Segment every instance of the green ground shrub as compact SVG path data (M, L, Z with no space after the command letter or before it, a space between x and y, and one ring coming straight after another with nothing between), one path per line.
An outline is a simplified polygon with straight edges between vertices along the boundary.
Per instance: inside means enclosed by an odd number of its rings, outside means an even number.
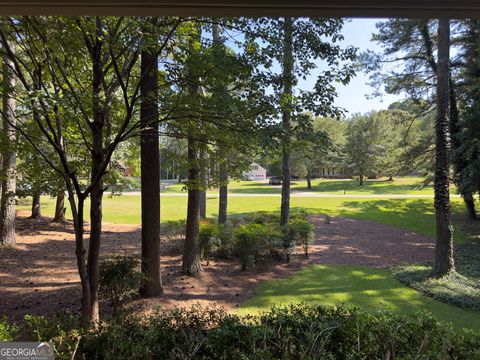
M162 223L161 225L161 229L162 235L166 237L169 241L173 240L177 240L179 238L185 238L186 226L186 220L170 220L172 221L167 221Z
M234 229L233 234L234 240L235 254L239 257L242 268L242 270L246 270L248 266L254 266L272 256L276 255L282 251L282 237L279 228L271 224L248 223L240 226Z
M7 319L6 316L0 318L0 341L12 341L17 337L19 330L18 326L14 324L10 324Z
M200 252L202 259L210 259L211 257L217 250L220 245L219 232L219 226L209 221L201 220L199 228Z
M99 277L99 291L101 296L109 300L112 305L114 313L118 313L121 308L124 301L135 295L139 287L140 275L137 269L139 261L136 257L121 255L116 255L102 260L100 264Z
M288 228L289 234L289 238L291 238L293 242L303 247L305 256L308 257L308 252L309 246L314 240L314 229L315 229L314 225L309 222L305 219L299 218L295 218L291 220Z
M220 258L231 259L234 255L234 248L233 227L231 224L227 223L228 224L222 224L218 225L218 229L217 233L219 242L215 252L215 255Z
M436 278L432 276L433 267L426 265L404 265L393 268L392 271L395 277L405 284L421 292L442 302L468 309L480 311L480 283L477 279L464 276L456 272L447 275L440 278Z
M217 308L180 308L169 311L157 311L148 316L124 315L109 319L94 327L81 330L72 328L72 323L47 322L43 319L34 323L40 330L32 340L55 341L58 359L74 358L81 359L224 359L232 360L241 359L328 359L350 360L363 359L480 359L480 335L472 331L455 331L450 327L436 321L427 314L419 314L416 318L397 316L387 312L365 313L353 308L310 306L301 304L278 308L273 308L257 317L238 317ZM45 327L50 333L43 332ZM71 357L75 348L75 357Z

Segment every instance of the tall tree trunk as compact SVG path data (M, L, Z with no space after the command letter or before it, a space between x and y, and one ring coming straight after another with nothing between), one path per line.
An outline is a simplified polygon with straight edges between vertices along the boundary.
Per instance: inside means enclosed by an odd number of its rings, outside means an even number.
M183 256L182 270L184 274L191 276L198 276L201 272L199 233L200 207L200 192L198 189L199 174L197 154L197 150L195 140L190 137L188 139L188 149L187 153L189 165L188 174L188 201L187 210L186 233Z
M219 166L219 178L220 182L219 193L219 202L218 223L221 224L225 224L227 220L228 200L228 172L226 164L222 162Z
M105 123L105 114L101 105L103 75L103 69L101 56L103 44L102 39L103 34L101 17L96 17L96 35L91 52L92 56L92 85L93 101L92 105L93 113L93 120L90 125L92 134L91 165L91 179L92 189L90 195L90 234L87 267L90 289L91 302L90 313L90 319L95 322L99 322L99 307L98 288L99 266L100 248L102 228L103 176L104 176L102 165L104 158L102 135Z
M208 176L206 164L206 159L205 150L202 145L202 147L200 150L200 183L201 189L199 193L200 195L200 218L202 219L206 219L206 189L208 182Z
M16 179L16 132L15 128L16 124L15 110L16 104L15 98L12 96L16 83L15 75L12 73L13 63L8 56L4 56L3 61L3 137L8 141L4 149L2 166L1 171L1 180L2 184L1 188L0 221L0 245L12 245L16 243L15 234L15 211Z
M365 175L361 174L359 176L359 185L362 186L363 186L364 182L364 176Z
M142 75L141 86L142 99L140 113L140 118L142 130L141 135L141 189L142 223L142 259L141 265L142 277L140 289L140 293L145 296L157 296L163 292L160 268L160 155L158 124L158 67L157 58L152 51L142 51L141 58L141 71Z
M32 197L32 201L31 218L37 218L41 217L41 206L40 202L41 196L40 192L35 192Z
M55 213L54 218L51 222L60 223L65 222L65 210L66 212L65 203L65 194L64 190L63 190L58 193L56 198Z
M311 172L309 168L307 170L307 174L306 178L307 182L307 189L310 190L312 189L311 178Z
M466 206L468 218L472 220L476 220L477 218L477 216L475 206L474 198L472 194L468 194L470 195L465 195L463 198Z
M450 218L449 177L450 136L449 111L449 67L450 27L449 20L440 18L438 28L438 55L437 78L437 108L436 131L436 157L434 186L435 198L436 242L434 272L436 276L442 276L447 274L454 269L452 228Z
M294 61L293 56L293 22L292 18L285 18L283 28L284 33L283 44L283 85L282 127L283 131L282 146L282 184L281 213L280 224L284 230L284 247L286 251L286 258L288 263L290 259L289 249L290 247L290 240L288 234L288 229L290 210L290 190L291 174L290 163L291 141L291 120L293 108L292 104L293 88L293 65Z
M75 196L71 184L67 183L67 189L69 196L70 208L71 208L74 226L76 247L75 251L77 262L77 268L80 276L81 292L82 296L81 301L81 313L84 320L91 320L92 297L86 258L86 252L84 244L84 199L78 196L78 206L75 201Z

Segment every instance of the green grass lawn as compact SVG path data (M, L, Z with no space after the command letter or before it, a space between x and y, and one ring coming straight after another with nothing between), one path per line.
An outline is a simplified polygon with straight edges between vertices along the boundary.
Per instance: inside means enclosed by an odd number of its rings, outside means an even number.
M319 179L312 180L312 190L308 190L306 180L292 180L292 190L296 191L339 195L343 194L352 195L376 195L394 194L398 195L402 194L415 195L433 195L433 187L430 185L421 188L421 178L415 177L400 177L388 182L386 178L377 180L366 180L363 186L360 187L358 180L352 179L339 180ZM280 188L272 186L266 183L261 183L253 181L232 181L229 185L229 190L231 193L248 194L280 194ZM167 187L167 192L181 192L184 188L184 184L174 184ZM210 194L216 192L215 190L209 190ZM452 194L456 190L452 188Z
M444 304L427 297L397 281L389 271L356 267L344 267L319 265L306 268L288 279L264 283L259 289L256 296L241 311L254 312L274 304L285 304L291 301L305 301L309 303L330 304L346 303L376 309L382 306L398 313L411 314L424 310L431 312L441 320L452 321L456 326L474 327L480 330L480 314ZM305 210L313 214L325 214L369 220L409 230L429 236L435 235L433 199L332 198L293 197L291 201L292 211ZM104 198L104 222L120 224L141 224L140 195L124 195ZM268 196L230 197L229 202L229 215L250 213L262 211L280 211L280 198ZM161 221L184 219L186 215L187 196L164 196L161 200ZM218 210L218 197L210 195L207 198L207 214L215 218ZM44 196L42 200L42 213L47 216L52 216L54 211L54 199ZM452 198L452 206L454 213L464 213L462 199ZM466 234L456 229L454 236L457 244L466 243L469 238ZM20 199L19 209L30 210L30 199ZM88 209L86 215L88 219Z
M428 312L441 321L450 322L456 327L480 329L480 313L465 310L442 303L423 295L394 279L388 270L367 268L368 267L350 266L314 265L303 269L293 275L283 279L267 281L260 284L256 291L255 296L239 309L239 314L253 314L261 312L274 305L279 306L294 303L303 302L313 305L328 305L332 306L341 304L352 305L370 311L387 310L404 315L414 316L420 312Z
M321 198L293 197L291 201L292 211L305 210L313 214L328 214L332 216L342 216L369 220L413 231L433 237L435 233L433 199L372 199L352 198L347 199L335 198ZM104 213L103 218L106 223L127 224L140 224L141 219L140 208L140 196L134 195L122 195L124 196L105 197L103 207ZM230 197L229 202L229 214L249 213L261 211L280 211L280 197L264 197ZM184 219L186 215L187 197L172 197L164 196L161 200L161 221ZM42 213L47 216L53 216L54 210L54 199L44 196L42 200ZM218 210L218 198L214 196L207 196L207 212L209 216L215 217ZM462 199L452 198L453 211L463 211ZM19 203L19 209L30 210L30 199L21 199ZM467 238L462 232L456 231L455 236L456 242L464 242ZM85 214L88 220L88 209Z

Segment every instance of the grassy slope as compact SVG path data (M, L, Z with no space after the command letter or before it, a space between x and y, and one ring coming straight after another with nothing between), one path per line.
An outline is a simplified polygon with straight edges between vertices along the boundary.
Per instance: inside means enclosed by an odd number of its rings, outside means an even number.
M396 313L413 316L424 311L429 312L439 320L453 323L454 326L480 329L480 313L465 310L441 303L418 292L404 285L392 277L388 270L354 266L313 265L303 269L290 277L261 283L256 292L255 296L239 309L239 314L258 313L273 305L286 305L292 302L305 302L309 304L318 304L334 306L343 303L360 307L367 310L390 310Z

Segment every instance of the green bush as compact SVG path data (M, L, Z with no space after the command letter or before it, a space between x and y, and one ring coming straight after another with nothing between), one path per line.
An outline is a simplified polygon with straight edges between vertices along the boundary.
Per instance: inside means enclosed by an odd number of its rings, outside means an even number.
M218 225L204 220L200 222L199 230L200 250L202 260L203 259L209 259L216 251L220 245Z
M121 255L118 255L102 260L99 273L99 289L102 296L110 300L115 314L120 310L122 305L125 300L132 297L136 292L139 286L140 273L136 270L139 260L133 257Z
M219 242L215 252L215 255L220 258L227 259L231 259L234 255L234 245L233 230L232 225L228 224L222 224L218 225L218 240Z
M19 330L18 326L14 324L9 324L9 323L6 316L0 318L0 341L12 341L18 336Z
M161 224L161 229L162 233L169 241L174 240L181 238L181 239L185 238L186 226L186 220L174 220L176 221L171 220L173 221L168 221Z
M27 317L27 325L30 329L30 341L55 341L56 358L61 359L209 359L286 359L297 359L301 360L326 359L352 360L361 359L480 359L480 335L472 331L460 331L438 322L426 314L419 314L415 317L398 316L388 312L366 313L354 308L311 306L300 304L280 308L274 307L259 316L239 317L214 307L207 308L195 307L174 309L170 311L157 311L148 316L124 315L105 320L97 325L80 330L78 318L71 317L46 320L42 317Z
M252 215L253 216L247 218L247 221L250 222L263 225L272 223L276 224L280 222L280 218L278 214L273 213L269 212L259 212Z
M51 319L47 319L43 316L25 315L25 329L30 341L46 342L53 341L55 345L55 359L71 359L73 354L78 347L83 334L91 327L91 324L86 324L83 327L80 317L68 314L60 314Z
M240 318L212 308L176 309L171 312L158 312L146 319L130 316L115 319L84 336L79 348L79 355L88 359L232 359L339 359L343 360L372 359L478 359L480 355L480 336L474 332L456 331L435 321L427 315L420 315L416 318L399 317L385 312L372 315L355 310L338 307L310 307L302 304L283 308L273 308L259 317Z
M242 268L242 270L246 270L248 266L254 266L260 262L266 260L267 257L276 255L281 252L282 246L282 238L281 233L277 227L270 224L266 225L255 223L248 223L240 226L234 229L233 233L234 239L235 254L239 257Z
M294 242L303 247L305 256L308 257L308 249L309 245L313 242L314 238L314 226L306 220L301 218L295 218L290 221L289 227L289 236Z

